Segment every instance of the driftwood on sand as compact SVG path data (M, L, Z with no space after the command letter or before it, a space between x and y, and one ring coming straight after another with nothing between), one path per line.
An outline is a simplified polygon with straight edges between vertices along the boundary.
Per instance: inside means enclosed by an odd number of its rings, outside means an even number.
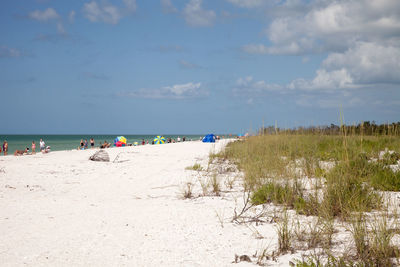
M91 156L90 156L89 160L95 161L99 161L108 162L110 161L109 156L107 152L103 150L100 150L98 151L94 154Z

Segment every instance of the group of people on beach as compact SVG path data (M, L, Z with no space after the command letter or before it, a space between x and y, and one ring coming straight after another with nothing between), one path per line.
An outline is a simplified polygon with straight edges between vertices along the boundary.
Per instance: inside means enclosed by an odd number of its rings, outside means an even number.
M27 155L32 154L36 154L36 145L35 141L32 141L31 150L32 151L30 154L29 150L30 151L29 147L27 147L23 150L15 150L14 155L15 156ZM39 144L40 148L40 152L45 153L49 153L50 151L50 146L46 146L45 141L44 143L43 139L40 139L40 143ZM0 149L0 154L3 150L4 156L8 155L8 143L5 139L2 146Z
M80 144L77 149L80 150L84 150L89 148L89 143L90 141L90 147L91 149L95 148L95 142L94 138L90 138L89 141L86 139L85 140L81 139ZM111 145L112 144L107 142L107 141L104 141L104 143L100 144L99 148L109 148Z
M35 141L32 141L31 150L33 152L30 152L30 148L28 147L27 146L25 150L16 150L14 153L15 156L34 154L36 154L36 145ZM80 144L78 147L78 150L83 150L88 149L89 145L89 141L90 143L90 147L93 149L95 146L95 142L94 138L90 138L88 143L88 139L81 139ZM46 146L46 145L43 139L41 138L39 143L40 151L40 152L45 153L46 153L50 152L50 146ZM184 135L181 139L179 135L176 139L168 138L166 139L166 143L186 142L186 138ZM0 153L3 151L4 155L8 155L8 143L5 139L0 149ZM108 141L104 141L104 143L100 143L100 148L108 148L112 146L112 144L107 142ZM149 140L142 139L141 144L142 145L149 144ZM134 145L138 145L136 141ZM152 141L151 144L154 144L154 141ZM133 144L127 144L129 146ZM192 139L189 140L192 141ZM219 140L219 135L218 138ZM202 139L201 137L200 140Z
M83 139L81 139L80 143L80 147L79 145L78 150L83 150L88 149L88 142L86 138L83 142ZM90 138L90 145L93 150L95 143L94 138Z

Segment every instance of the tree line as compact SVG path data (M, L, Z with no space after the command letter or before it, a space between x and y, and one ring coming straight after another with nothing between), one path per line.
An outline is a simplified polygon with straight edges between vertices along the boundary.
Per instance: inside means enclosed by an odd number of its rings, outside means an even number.
M298 127L285 129L273 126L262 127L258 132L259 135L284 133L285 134L316 134L333 135L337 135L345 133L348 135L385 135L400 136L400 122L395 122L382 124L378 124L374 121L365 121L360 123L351 125L336 125L334 124L318 126Z

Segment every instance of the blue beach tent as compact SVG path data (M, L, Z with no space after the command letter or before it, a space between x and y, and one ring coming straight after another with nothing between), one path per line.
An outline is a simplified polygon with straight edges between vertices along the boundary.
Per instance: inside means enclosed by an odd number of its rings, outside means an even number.
M216 138L214 134L209 134L207 135L203 138L202 142L209 143L215 143Z

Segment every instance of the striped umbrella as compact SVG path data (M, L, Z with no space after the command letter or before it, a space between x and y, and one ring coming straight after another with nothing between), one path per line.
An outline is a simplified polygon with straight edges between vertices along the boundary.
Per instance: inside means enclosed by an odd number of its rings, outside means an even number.
M167 141L166 140L163 136L158 136L156 137L155 137L153 141L154 141L155 144L163 144Z
M126 138L122 136L117 137L114 141L114 146L120 147L122 146L126 146L126 142L127 142Z

